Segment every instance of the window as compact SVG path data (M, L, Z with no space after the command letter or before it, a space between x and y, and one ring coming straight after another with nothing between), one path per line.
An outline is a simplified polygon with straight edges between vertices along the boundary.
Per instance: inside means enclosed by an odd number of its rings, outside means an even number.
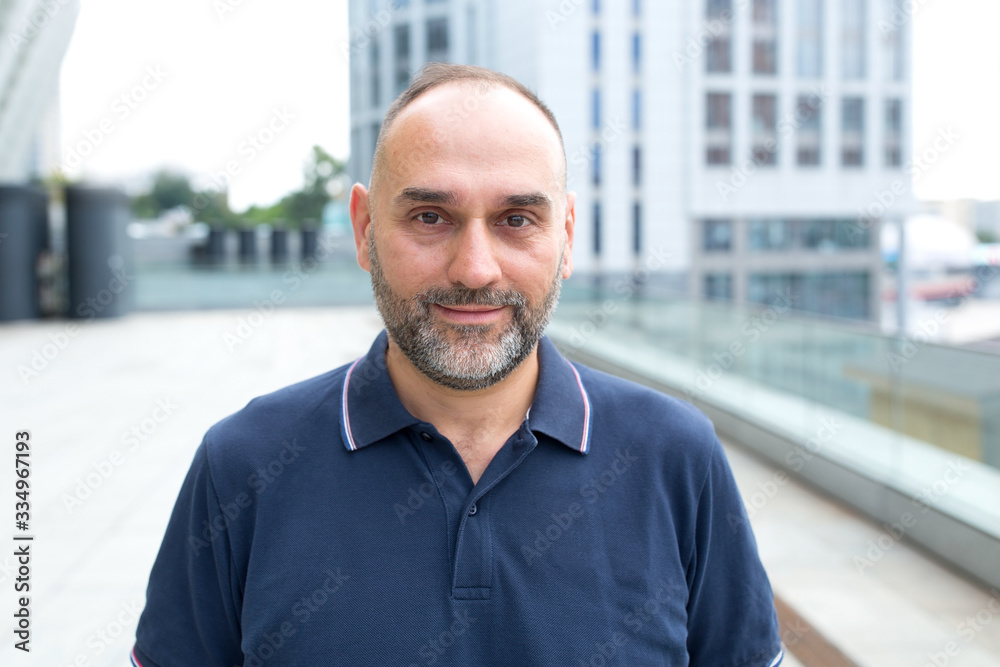
M884 159L886 167L898 167L902 165L902 102L898 99L888 99L885 103L885 134Z
M720 300L731 301L733 297L732 294L732 273L709 273L704 276L704 299L709 300Z
M774 94L755 94L752 99L752 159L759 165L765 165L772 166L777 164L777 137L776 133L777 99Z
M731 18L732 10L732 0L707 0L706 5L706 19L710 20L728 17Z
M795 122L798 128L797 139L797 165L802 166L816 166L821 164L822 126L822 108L823 100L817 94L798 95Z
M594 145L592 156L592 184L596 187L601 185L602 167L602 150L601 145L599 142Z
M797 48L796 59L798 76L804 78L819 78L823 76L823 0L797 0Z
M864 165L864 99L859 97L847 97L842 100L842 165L846 167L859 167Z
M879 25L883 50L884 78L888 81L902 81L904 77L905 57L904 51L906 38L905 28L910 22L899 18L907 16L902 0L881 0L882 14L882 19Z
M712 37L708 44L706 52L706 72L720 74L731 73L732 68L730 48L731 42L729 36L723 37Z
M370 97L371 106L376 108L380 105L381 79L380 48L378 39L372 39L371 46L369 52L369 62L371 89L371 99Z
M708 93L706 99L706 164L711 165L727 165L731 163L731 95L727 93Z
M717 34L711 33L706 50L706 73L730 73L732 70L730 25L732 21L732 0L706 0L706 21L723 27Z
M394 53L395 57L394 68L394 84L397 95L407 88L410 77L410 33L408 24L396 25L394 31Z
M793 246L792 227L790 221L779 219L754 219L748 221L748 227L747 246L749 251L764 251L787 250Z
M448 19L442 17L428 19L426 23L427 36L427 62L446 62L449 58L448 52L449 46Z
M592 92L592 128L596 130L601 130L601 98L599 89L595 88Z
M477 31L477 9L475 5L471 4L467 8L467 62L474 65L478 63L477 45L479 41Z
M633 186L638 187L641 185L642 164L642 152L640 146L634 146L632 153L632 180Z
M732 220L727 220L712 219L703 221L703 249L705 253L714 252L728 252L732 250Z
M637 256L641 254L642 248L642 214L641 203L635 202L633 205L633 253Z
M642 95L640 89L637 88L633 90L632 105L632 124L634 130L640 130L642 126Z
M641 58L642 44L641 35L638 33L634 33L632 37L632 57L633 73L637 74L641 72Z
M776 0L753 0L752 12L753 24L753 35L752 56L753 74L772 75L777 74L777 19Z
M866 0L841 0L840 6L841 12L841 77L846 80L864 79L866 75L866 49L867 31Z
M804 249L826 253L830 253L869 248L872 240L869 228L862 228L851 220L817 219L799 220L801 244Z
M600 69L601 57L601 33L595 30L592 34L592 70L597 73Z
M601 204L599 201L594 203L593 216L593 251L596 256L600 256L602 248L602 211Z

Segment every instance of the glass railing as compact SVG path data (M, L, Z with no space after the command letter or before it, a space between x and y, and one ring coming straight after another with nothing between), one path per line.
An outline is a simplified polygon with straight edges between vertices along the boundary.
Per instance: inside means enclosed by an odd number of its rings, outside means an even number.
M635 296L578 287L566 290L555 320L563 347L597 354L610 343L631 346L637 355L654 353L675 358L673 382L678 393L689 399L710 401L738 381L745 392L758 387L799 399L802 409L828 408L1000 469L1000 355L935 344L931 339L948 315L945 309L928 315L916 328L922 332L904 340L884 335L865 324L821 319L794 311L779 298L770 307L749 307L658 296ZM812 418L803 414L786 414L790 422Z

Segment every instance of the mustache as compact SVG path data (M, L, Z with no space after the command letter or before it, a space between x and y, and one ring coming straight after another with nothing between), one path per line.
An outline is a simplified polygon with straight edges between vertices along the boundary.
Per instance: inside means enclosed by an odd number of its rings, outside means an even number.
M449 288L431 288L414 296L415 300L425 305L433 303L443 306L455 306L478 305L490 307L501 307L506 306L523 307L527 306L527 300L521 293L514 290L499 290L491 288L480 288L472 289L460 286Z

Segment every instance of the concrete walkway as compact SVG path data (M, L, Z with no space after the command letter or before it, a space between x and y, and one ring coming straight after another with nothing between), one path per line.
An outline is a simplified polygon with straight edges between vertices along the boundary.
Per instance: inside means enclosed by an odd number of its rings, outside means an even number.
M13 649L10 614L14 612L13 470L0 473L0 489L9 526L0 532L0 613L3 617L0 665L43 667L125 665L150 568L183 476L206 428L255 396L339 366L364 353L381 326L373 308L279 310L267 316L248 311L140 314L116 321L78 324L74 331L64 322L26 323L0 326L0 433L6 451L13 451L16 431L31 431L31 610L31 654ZM964 619L986 610L989 595L899 542L874 565L859 574L851 557L865 552L867 540L879 538L879 529L793 482L780 484L753 516L760 549L778 593L862 666L925 665L928 653L948 651L948 641L956 641L957 653L944 664L966 667L1000 666L1000 615L969 637ZM738 481L749 499L774 472L732 445L728 448ZM3 465L13 468L13 455Z

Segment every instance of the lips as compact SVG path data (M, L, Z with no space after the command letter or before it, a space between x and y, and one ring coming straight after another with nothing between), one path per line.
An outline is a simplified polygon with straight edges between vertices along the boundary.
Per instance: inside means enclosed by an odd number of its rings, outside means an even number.
M460 324L489 324L495 322L503 316L506 307L497 307L477 305L445 306L438 304L433 304L434 311L446 320Z

